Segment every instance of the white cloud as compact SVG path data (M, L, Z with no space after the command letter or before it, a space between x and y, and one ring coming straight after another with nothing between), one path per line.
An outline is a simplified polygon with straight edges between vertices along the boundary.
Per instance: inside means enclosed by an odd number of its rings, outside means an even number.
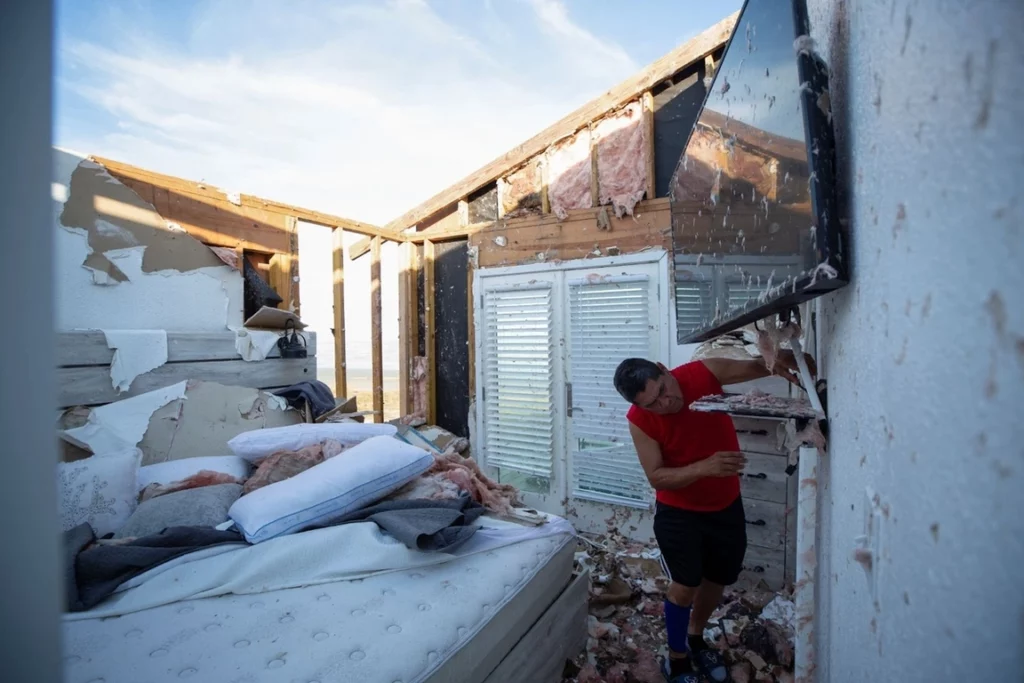
M202 3L189 19L187 37L174 44L140 29L130 7L110 11L106 42L81 40L72 27L61 27L59 92L74 94L100 113L93 121L58 120L58 143L159 171L370 222L385 223L509 149L630 74L636 67L621 46L596 37L573 22L562 3L548 0L506 4L493 8L470 4L472 14L457 24L439 15L424 0L400 0L339 5L324 3L216 0ZM488 31L498 13L518 12L530 34ZM304 306L330 311L331 293L303 290ZM349 317L350 343L358 343L369 322ZM366 283L348 278L350 296L367 299ZM385 300L385 321L398 317L395 301ZM385 262L385 277L393 277L394 264Z

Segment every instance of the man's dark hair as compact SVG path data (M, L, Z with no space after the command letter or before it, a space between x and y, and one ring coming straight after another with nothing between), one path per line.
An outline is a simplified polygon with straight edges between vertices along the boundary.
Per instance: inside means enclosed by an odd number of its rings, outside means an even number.
M655 363L646 359L636 358L629 358L621 362L617 368L614 377L614 386L621 396L629 403L633 403L637 395L645 389L648 381L657 379L664 371Z

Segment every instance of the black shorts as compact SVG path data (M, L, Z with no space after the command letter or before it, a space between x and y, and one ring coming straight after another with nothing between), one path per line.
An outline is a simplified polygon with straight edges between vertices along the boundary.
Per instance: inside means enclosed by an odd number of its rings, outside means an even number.
M730 585L736 582L741 571L746 549L746 524L742 500L740 496L724 510L713 512L695 512L657 503L653 527L665 567L672 581L690 587L698 587L703 579L722 585Z

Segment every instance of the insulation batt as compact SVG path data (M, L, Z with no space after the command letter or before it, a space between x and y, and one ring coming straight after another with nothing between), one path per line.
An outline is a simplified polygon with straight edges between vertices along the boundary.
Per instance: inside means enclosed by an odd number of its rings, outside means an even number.
M392 496L393 499L453 499L458 497L462 491L469 493L472 498L490 511L500 514L509 514L518 499L518 490L510 485L497 483L481 471L474 459L461 456L453 450L449 450L444 453L434 455L435 460L433 466L422 475Z
M552 212L560 219L567 218L569 210L592 207L591 188L592 169L590 152L591 138L590 131L585 128L572 137L552 147L548 153L549 176L549 199Z
M195 474L182 480L166 484L153 483L145 487L140 494L139 502L144 502L153 498L182 490L222 484L243 484L242 480L225 473L208 470L201 470Z
M642 109L639 102L634 102L597 123L594 132L597 142L599 194L599 204L612 204L617 217L621 218L625 215L632 215L636 205L643 197L647 183L647 165L644 160L647 141L646 129L643 123Z
M257 469L244 485L242 495L248 494L267 485L286 480L324 461L341 453L345 448L337 441L329 439L317 444L308 446L297 451L284 451L273 454L262 459L257 462Z

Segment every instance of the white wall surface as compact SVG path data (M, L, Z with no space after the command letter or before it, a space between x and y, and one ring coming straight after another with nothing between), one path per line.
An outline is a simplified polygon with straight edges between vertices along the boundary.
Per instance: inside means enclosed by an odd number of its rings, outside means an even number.
M54 152L52 193L53 199L53 228L55 232L56 326L58 330L85 329L159 329L201 331L225 330L227 325L241 325L243 309L242 303L243 287L241 273L226 266L207 267L182 273L171 270L142 272L143 246L110 251L105 253L128 278L127 282L108 285L94 285L92 272L82 265L90 250L85 230L64 228L60 223L61 211L70 191L71 175L84 157L57 148Z
M808 0L814 39L832 71L831 101L840 150L841 179L851 238L852 284L822 303L821 363L829 382L830 452L819 470L819 681L1019 681L1024 671L1024 296L1024 137L1020 123L1024 120L1024 3L994 0L931 3ZM856 537L864 533L868 491L878 494L881 557L874 561L876 595L861 565L852 559Z

